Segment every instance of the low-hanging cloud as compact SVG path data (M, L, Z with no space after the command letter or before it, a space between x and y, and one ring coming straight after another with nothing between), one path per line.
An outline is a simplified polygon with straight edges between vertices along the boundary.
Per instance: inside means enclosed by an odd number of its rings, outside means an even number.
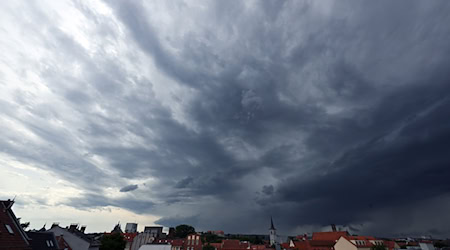
M134 184L136 185L131 185L125 186L120 189L120 192L128 192L138 189L138 185Z

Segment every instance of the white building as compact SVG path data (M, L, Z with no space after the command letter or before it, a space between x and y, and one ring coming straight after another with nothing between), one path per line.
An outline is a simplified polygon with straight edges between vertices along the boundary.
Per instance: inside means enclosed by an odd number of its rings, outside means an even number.
M137 232L137 228L138 224L136 223L127 223L125 229L125 233L135 233Z
M141 250L171 250L171 245L169 244L151 244L149 245L143 245L138 249Z

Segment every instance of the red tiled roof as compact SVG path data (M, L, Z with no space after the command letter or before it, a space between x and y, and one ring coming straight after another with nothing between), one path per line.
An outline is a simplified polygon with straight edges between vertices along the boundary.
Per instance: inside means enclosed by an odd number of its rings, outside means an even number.
M302 240L300 241L293 241L294 245L293 249L306 250L318 249L323 250L331 250L333 249L336 242L333 240Z
M396 244L394 241L384 240L383 243L386 248L388 248L388 250L393 250L395 248L395 244Z
M311 246L322 247L332 247L330 248L334 247L334 246L336 242L333 240L310 240L308 241Z
M231 239L227 239L222 241L222 247L220 248L229 250L234 249L245 249L249 247L249 243L247 242L248 243L241 242L238 240Z
M346 231L338 231L336 232L314 232L312 236L312 239L315 240L332 240L336 241L342 236L349 236L348 232Z
M290 243L282 243L281 246L283 249L289 249L290 247ZM253 245L252 248L253 250Z
M254 250L263 250L267 249L266 246L267 245L251 245L251 249Z
M376 238L371 236L348 236L349 239L354 240L376 240Z

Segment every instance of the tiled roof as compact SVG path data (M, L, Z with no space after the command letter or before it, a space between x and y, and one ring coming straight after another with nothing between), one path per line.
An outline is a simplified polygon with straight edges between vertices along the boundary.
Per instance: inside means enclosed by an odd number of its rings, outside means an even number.
M312 236L312 239L315 240L332 240L336 241L342 236L349 236L349 233L346 231L338 231L336 232L314 232Z
M242 244L239 240L227 239L222 241L222 249L243 249L248 247L248 242L247 244L243 243Z
M334 246L336 242L333 240L310 240L308 241L310 245L310 246L323 247L334 247Z

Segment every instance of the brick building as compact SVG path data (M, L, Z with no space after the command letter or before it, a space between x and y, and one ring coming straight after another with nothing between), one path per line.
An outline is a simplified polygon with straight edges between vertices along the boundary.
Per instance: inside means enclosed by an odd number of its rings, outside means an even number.
M9 200L5 201L0 199L0 250L6 249L11 250L31 250L30 244L30 240L26 233L25 233L12 210L12 208L14 201Z

